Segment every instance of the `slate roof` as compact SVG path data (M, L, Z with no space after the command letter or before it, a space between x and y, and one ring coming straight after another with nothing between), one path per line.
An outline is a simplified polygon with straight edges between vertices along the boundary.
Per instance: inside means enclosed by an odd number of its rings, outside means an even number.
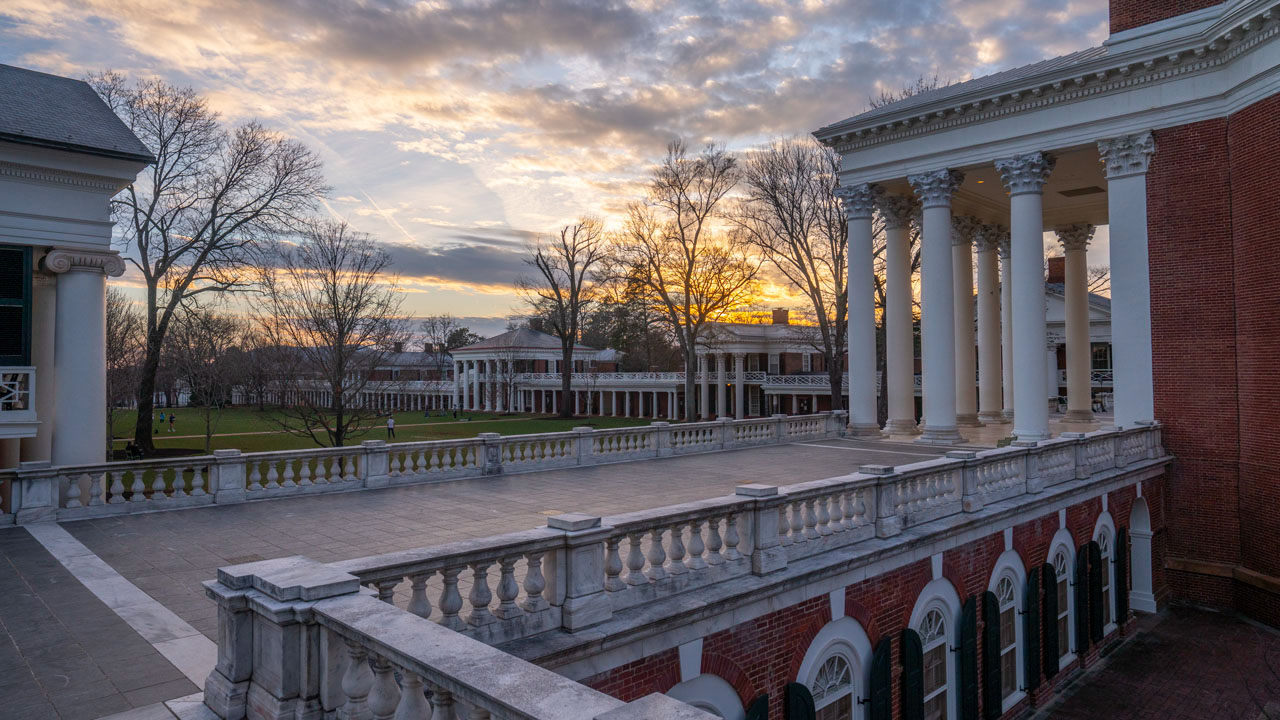
M457 349L466 351L477 350L532 349L537 350L560 350L561 346L559 338L549 334L540 332L526 327L522 327L484 340L478 343ZM593 348L578 344L574 350L589 351L594 351Z
M821 136L846 126L858 126L886 117L899 115L912 109L945 105L951 100L981 95L1006 85L1015 85L1035 77L1058 72L1076 65L1091 61L1107 54L1108 48L1099 46L981 77L918 94L888 105L873 109L819 129L815 134Z
M149 163L155 160L150 152L86 82L73 79L0 64L0 140Z

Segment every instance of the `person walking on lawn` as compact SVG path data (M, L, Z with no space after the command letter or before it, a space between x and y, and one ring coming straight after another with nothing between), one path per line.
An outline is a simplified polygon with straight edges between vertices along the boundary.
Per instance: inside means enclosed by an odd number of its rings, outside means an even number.
M389 440L395 438L395 420L393 415L388 415L387 424L387 436Z
M169 418L169 433L175 433L175 428L176 414L170 411Z

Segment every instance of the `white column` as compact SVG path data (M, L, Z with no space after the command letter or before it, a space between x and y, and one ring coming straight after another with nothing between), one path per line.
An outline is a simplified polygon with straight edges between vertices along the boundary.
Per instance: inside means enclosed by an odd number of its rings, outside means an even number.
M976 237L977 261L977 301L979 400L979 418L982 422L1002 424L1006 422L1001 410L1001 334L997 244L1002 234L1000 226L984 225L978 229Z
M791 394L791 415L799 415L798 394Z
M1064 422L1093 423L1091 373L1091 352L1088 299L1087 245L1094 235L1094 226L1087 224L1077 224L1055 230L1063 246L1065 256L1066 354L1068 401Z
M716 413L717 417L726 417L727 394L726 389L727 378L726 359L726 354L720 353L716 355Z
M471 366L469 373L471 377L473 394L469 408L470 410L479 410L482 406L480 374L480 362L473 360L468 362Z
M915 364L913 324L914 320L911 257L910 224L916 206L912 198L904 196L883 196L878 203L880 212L885 224L886 243L885 254L885 304L886 372L888 414L885 431L892 434L915 434L919 432L916 419L914 383Z
M624 392L624 417L631 417L630 390Z
M1149 263L1148 252L1146 175L1150 159L1155 150L1154 141L1150 131L1098 142L1106 173L1109 211L1112 332L1115 425L1125 427L1155 420L1153 395Z
M677 419L680 415L676 412L678 403L678 395L676 391L668 391L668 419Z
M744 399L745 399L744 387L746 378L745 373L745 355L741 353L736 353L733 355L734 365L734 416L738 419L744 419L746 415Z
M1056 408L1057 397L1060 397L1058 381L1058 341L1050 337L1046 343L1046 398L1051 402L1046 406Z
M1054 158L1046 153L1034 152L995 161L1010 196L1011 212L1011 254L1013 301L1013 335L1015 410L1013 434L1022 442L1034 442L1049 438L1048 411L1045 395L1046 382L1043 349L1046 338L1042 190L1054 164Z
M955 343L953 299L951 198L963 179L963 174L954 170L945 169L908 177L923 206L921 265L921 315L922 385L924 416L921 436L915 441L928 444L954 444L964 441L956 428Z
M699 417L704 420L710 419L710 386L711 362L710 355L704 353L696 356L701 375L700 386L700 399Z
M877 198L884 192L881 187L870 184L862 184L857 186L837 188L836 195L841 199L847 220L847 249L848 323L847 337L849 409L848 424L849 432L856 436L881 437L876 398L876 349L874 295L874 267L872 243L872 217Z
M1014 414L1013 350L1012 298L1013 294L1011 279L1012 275L1009 236L1008 231L1003 231L997 247L1001 265L1001 310L1002 386L1002 414L1006 421L1012 421Z
M45 270L57 274L54 338L54 371L56 387L52 417L40 420L53 423L50 458L53 465L99 463L104 461L106 450L106 359L105 350L106 276L118 277L124 273L124 263L115 252L56 250L43 257Z
M976 346L974 324L973 239L978 223L973 217L953 217L952 238L952 248L953 288L955 295L953 306L953 316L955 327L956 357L955 368L957 397L956 402L957 422L958 426L981 427L978 417L976 378Z
M42 420L35 436L22 438L20 442L20 461L50 461L53 435L53 423L49 421L55 417L55 402L57 383L55 364L55 342L56 324L55 315L57 296L55 276L43 273L34 273L32 281L31 334L31 365L36 368L37 389L35 403L37 419Z
M651 391L651 400L652 404L651 409L651 417L656 420L659 416L658 399L657 391Z
M551 409L552 414L558 414L559 410L560 392L558 391L551 391Z

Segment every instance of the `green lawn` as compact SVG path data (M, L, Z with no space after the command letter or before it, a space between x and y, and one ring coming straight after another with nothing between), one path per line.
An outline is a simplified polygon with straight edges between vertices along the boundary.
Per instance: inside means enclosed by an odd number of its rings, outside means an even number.
M466 438L485 432L494 432L506 435L562 431L577 426L608 428L648 425L653 420L636 418L586 417L564 420L547 416L482 413L459 413L459 419L434 415L427 419L422 412L400 412L396 414L396 442ZM311 448L317 446L310 439L281 432L272 412L240 407L223 410L216 421L212 449L238 449L245 452ZM162 428L158 420L160 409L155 412L155 426L160 431L154 435L158 451L164 455L178 455L204 452L204 428L202 416L198 408L175 408L177 419L174 433L169 433L168 420L170 410L165 410L166 420ZM113 433L116 447L121 449L132 437L136 416L133 410L121 410L115 414ZM386 439L385 418L378 418L376 426L347 443L353 445L367 439Z

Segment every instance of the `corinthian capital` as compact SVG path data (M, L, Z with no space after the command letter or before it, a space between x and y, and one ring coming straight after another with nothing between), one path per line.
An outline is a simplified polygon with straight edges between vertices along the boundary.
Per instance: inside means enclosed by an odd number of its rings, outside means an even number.
M1146 132L1099 141L1098 146L1106 177L1112 179L1147 173L1150 159L1156 150L1152 133Z
M1066 252L1081 251L1086 249L1095 232L1095 225L1080 223L1054 229L1054 231Z
M876 201L883 192L883 188L877 185L865 183L854 186L842 186L836 189L834 194L842 203L846 216L849 220L870 218L876 206Z
M1007 239L1008 235L1008 230L1004 226L996 224L982 224L976 227L975 236L975 241L977 252L986 252L998 250L1002 241Z
M923 208L940 207L949 207L953 195L963 181L964 175L961 171L950 169L943 169L920 174L908 176L908 181L913 187L921 202Z
M912 220L913 214L917 205L912 197L900 195L884 195L879 198L877 206L885 222L886 229L900 229L908 226Z
M1057 160L1053 155L1038 151L995 161L995 166L1000 173L1004 184L1011 195L1030 193L1040 193Z
M120 277L125 271L125 263L115 251L98 252L86 250L69 250L57 249L46 254L42 260L42 265L47 272L57 273L74 272L100 272L111 277Z
M969 245L973 244L975 232L980 224L978 220L970 216L952 216L952 241L953 245Z

